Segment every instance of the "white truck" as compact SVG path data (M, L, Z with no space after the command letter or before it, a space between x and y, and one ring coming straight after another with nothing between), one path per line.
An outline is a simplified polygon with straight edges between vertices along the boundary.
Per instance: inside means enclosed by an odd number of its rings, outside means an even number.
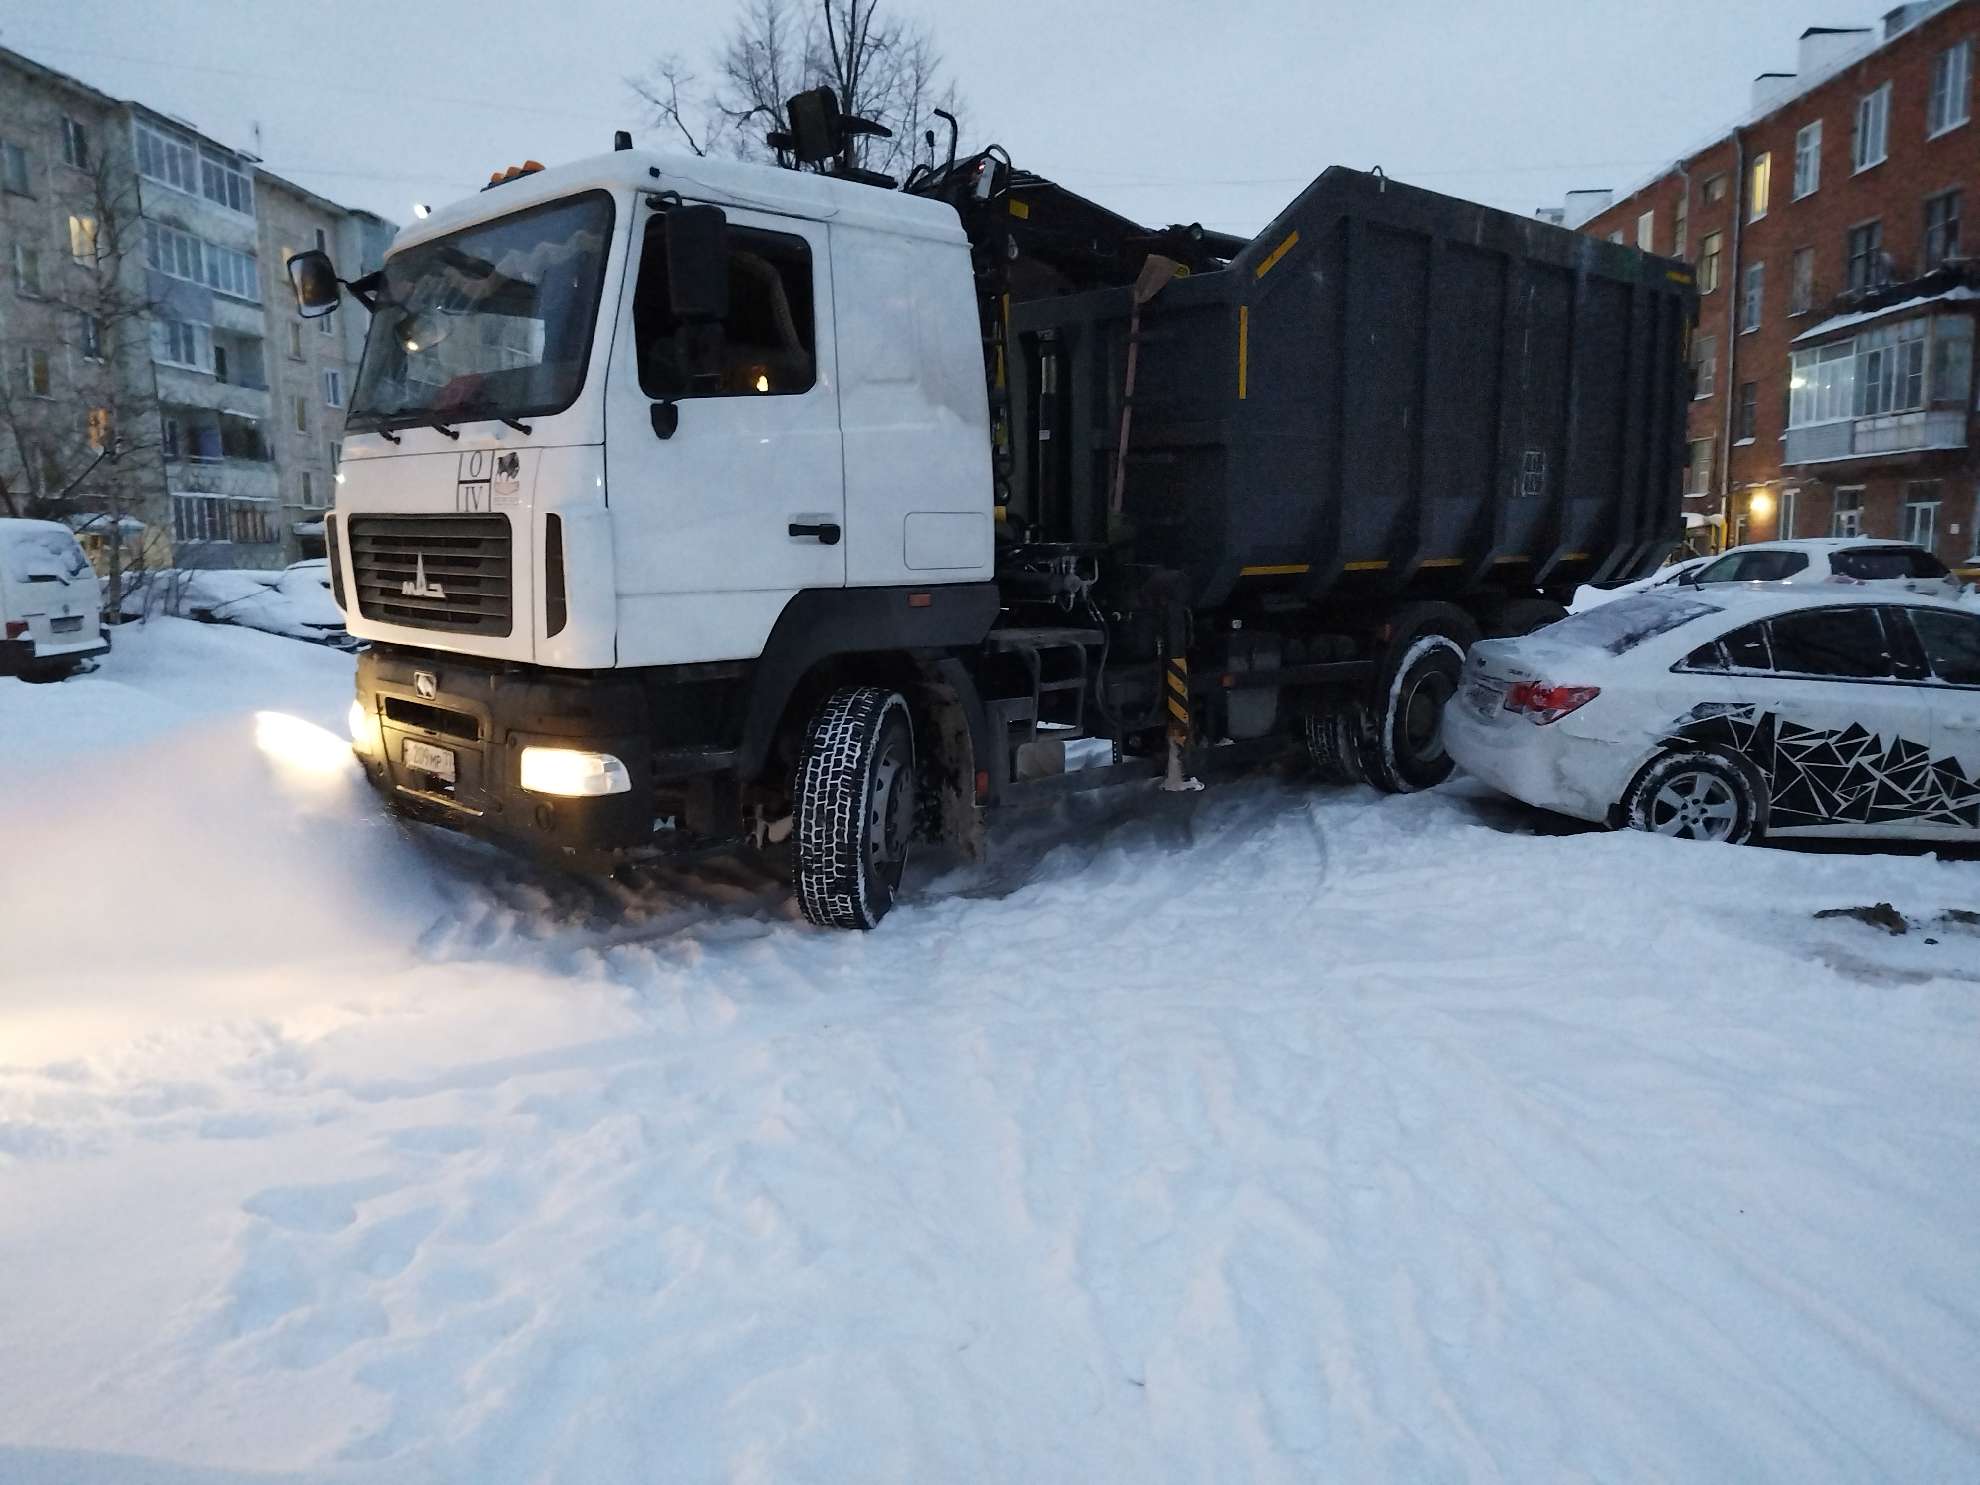
M840 166L845 128L793 105L788 168L617 149L558 168L514 168L401 232L379 272L345 284L320 252L289 264L303 314L327 313L347 290L374 316L349 415L328 542L336 598L361 642L351 734L376 787L402 811L587 866L788 843L799 904L820 925L872 928L892 905L911 840L928 836L980 851L987 810L1077 787L1192 776L1302 748L1326 775L1412 789L1445 776L1437 716L1469 641L1550 618L1576 583L1648 568L1674 540L1682 449L1681 339L1692 301L1659 260L1352 172L1330 170L1256 241L1179 228L1151 234L987 153L917 174L902 191ZM1491 408L1427 452L1380 418L1336 417L1326 366L1293 367L1300 346L1350 343L1324 280L1367 220L1426 243L1470 242L1510 284L1545 274L1646 307L1609 399L1576 407L1523 392L1534 356L1572 365L1574 345L1514 306L1446 335L1419 305L1393 370L1371 357L1366 375L1404 375L1447 347L1454 379L1476 343L1497 347ZM1385 314L1394 253L1361 254L1350 267ZM1339 472L1377 454L1401 471L1364 499ZM1427 497L1445 465L1477 469L1476 486Z

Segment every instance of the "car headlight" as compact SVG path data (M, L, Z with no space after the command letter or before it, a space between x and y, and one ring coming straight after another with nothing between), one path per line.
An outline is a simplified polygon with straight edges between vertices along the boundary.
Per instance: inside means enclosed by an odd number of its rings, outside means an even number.
M520 756L519 784L525 791L567 797L592 797L629 792L632 786L629 773L622 761L611 755L583 750L532 746L523 749Z

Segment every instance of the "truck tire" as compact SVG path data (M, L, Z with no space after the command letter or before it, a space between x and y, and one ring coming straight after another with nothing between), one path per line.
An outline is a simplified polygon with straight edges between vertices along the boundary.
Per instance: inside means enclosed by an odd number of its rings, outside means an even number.
M1349 785L1367 782L1362 764L1363 736L1367 721L1366 707L1359 699L1349 697L1328 696L1316 702L1303 719L1303 740L1308 761L1320 781L1329 784Z
M1542 598L1517 598L1507 603L1501 611L1492 627L1491 634L1493 638L1508 638L1524 636L1568 616L1568 609L1554 600Z
M820 705L808 725L793 778L792 872L800 909L809 921L821 927L867 930L876 927L895 901L915 824L917 786L912 723L907 702L899 692L875 687L854 687L835 692Z
M1433 787L1448 777L1454 766L1440 739L1442 706L1456 690L1467 649L1480 638L1479 628L1468 614L1451 604L1427 602L1405 605L1390 620L1391 638L1384 658L1362 749L1362 765L1370 782L1389 793L1405 793Z

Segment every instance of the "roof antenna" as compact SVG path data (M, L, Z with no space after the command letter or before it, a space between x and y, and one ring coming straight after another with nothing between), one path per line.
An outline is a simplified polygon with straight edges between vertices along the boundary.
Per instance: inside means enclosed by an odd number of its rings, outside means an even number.
M633 148L632 136L629 130L616 130L614 136L614 151L627 151Z

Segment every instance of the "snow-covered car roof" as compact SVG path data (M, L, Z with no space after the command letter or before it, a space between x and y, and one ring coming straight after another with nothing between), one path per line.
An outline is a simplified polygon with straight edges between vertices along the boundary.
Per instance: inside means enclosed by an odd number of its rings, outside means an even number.
M1747 543L1726 550L1721 556L1750 551L1775 550L1813 552L1829 552L1867 548L1898 548L1923 550L1914 543L1898 539L1863 537L1827 537L1823 538L1796 538Z
M1854 604L1898 605L1974 612L1970 607L1949 596L1875 587L1818 585L1797 586L1768 581L1715 583L1701 587L1685 585L1651 589L1623 596L1633 600L1648 602L1700 602L1762 614L1805 608Z

